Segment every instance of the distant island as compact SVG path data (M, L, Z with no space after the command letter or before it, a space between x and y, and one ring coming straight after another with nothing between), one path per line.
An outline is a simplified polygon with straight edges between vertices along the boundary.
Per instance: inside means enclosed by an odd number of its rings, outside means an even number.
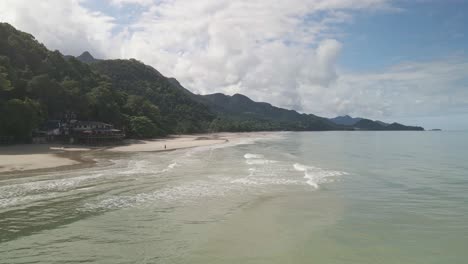
M430 131L442 131L442 129L430 129Z
M149 138L165 136L169 134L184 134L210 132L285 131L373 130L377 131L392 130L425 130L421 127L407 126L396 123L388 124L363 118L353 118L346 116L330 119L276 107L264 102L256 102L241 94L227 95L220 93L205 95L197 95L182 86L176 79L165 77L155 69L134 59L126 60L105 60L95 59L88 51L77 57L62 54L58 51L50 51L30 34L19 31L7 23L0 23L0 143L31 142L35 137L46 138L65 138L71 141L74 134L77 139L89 138L114 139L131 138Z
M409 130L420 131L425 130L421 127L415 126L406 126L395 122L390 124L377 120L372 120L359 117L353 118L348 115L340 116L333 118L328 119L337 125L340 125L353 128L355 130L362 130L385 131L402 131Z

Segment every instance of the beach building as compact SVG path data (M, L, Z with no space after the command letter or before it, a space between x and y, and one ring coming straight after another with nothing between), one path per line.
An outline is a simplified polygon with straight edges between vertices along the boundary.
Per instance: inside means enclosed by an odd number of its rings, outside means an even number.
M48 120L42 125L40 129L33 131L33 135L32 139L33 143L60 142L75 144L101 144L117 142L123 140L125 133L121 130L115 129L113 125L96 121L86 121L70 120L66 121L58 120Z
M71 121L67 126L66 133L70 143L98 144L103 143L109 143L121 141L125 137L125 133L121 130L113 128L113 125L101 122L93 121Z

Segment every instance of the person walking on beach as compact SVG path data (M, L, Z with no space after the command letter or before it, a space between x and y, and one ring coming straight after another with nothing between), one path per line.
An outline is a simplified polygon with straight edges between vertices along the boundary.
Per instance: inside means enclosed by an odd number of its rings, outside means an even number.
M166 145L164 145L164 149L166 149Z

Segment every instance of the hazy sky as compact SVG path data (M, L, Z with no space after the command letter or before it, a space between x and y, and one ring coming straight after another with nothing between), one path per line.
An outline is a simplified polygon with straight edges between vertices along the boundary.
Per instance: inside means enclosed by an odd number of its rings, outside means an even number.
M397 121L431 128L468 129L468 18L468 1L442 0L438 1L342 0L135 0L43 0L39 1L21 0L0 0L0 20L10 23L19 29L31 33L50 49L57 49L65 54L78 55L86 49L98 58L135 58L153 66L165 75L176 77L186 88L201 94L220 92L229 94L242 93L258 101L266 101L279 106L328 117L347 114L386 121Z

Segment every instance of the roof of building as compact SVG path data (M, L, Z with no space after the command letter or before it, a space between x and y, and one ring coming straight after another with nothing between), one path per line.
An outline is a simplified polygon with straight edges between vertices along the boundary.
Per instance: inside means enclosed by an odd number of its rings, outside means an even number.
M77 121L73 123L76 124L81 124L96 125L111 125L103 122L97 121Z

